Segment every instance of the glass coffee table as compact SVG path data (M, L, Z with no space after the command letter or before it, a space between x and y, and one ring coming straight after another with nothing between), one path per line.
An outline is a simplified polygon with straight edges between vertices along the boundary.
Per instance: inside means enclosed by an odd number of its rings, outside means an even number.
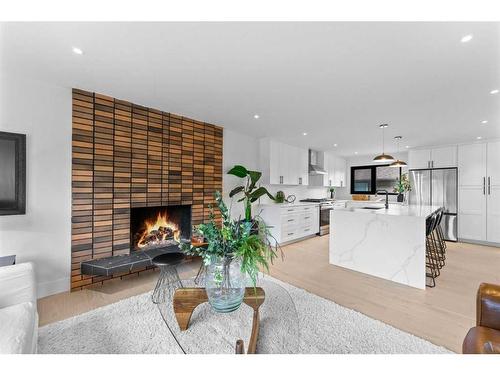
M250 341L253 325L254 309L243 302L238 310L230 313L219 313L213 310L208 302L200 303L193 311L191 316L186 320L190 323L184 331L180 329L178 317L174 312L173 299L169 299L157 305L165 323L183 352L187 354L233 354L237 351L237 341L242 340L246 352ZM265 292L265 298L259 309L259 323L255 352L265 354L289 354L298 353L300 339L298 314L294 303L288 291L276 282L264 277L256 284ZM183 288L198 288L193 279L182 280Z

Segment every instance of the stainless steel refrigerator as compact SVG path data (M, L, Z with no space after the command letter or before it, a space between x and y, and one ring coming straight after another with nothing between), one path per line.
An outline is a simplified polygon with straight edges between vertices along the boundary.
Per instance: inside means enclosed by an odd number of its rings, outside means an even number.
M446 240L457 241L457 207L458 191L457 168L444 168L442 169L427 169L409 170L409 177L412 189L409 194L409 204L414 205L435 205L444 207L445 213L441 222L441 226Z

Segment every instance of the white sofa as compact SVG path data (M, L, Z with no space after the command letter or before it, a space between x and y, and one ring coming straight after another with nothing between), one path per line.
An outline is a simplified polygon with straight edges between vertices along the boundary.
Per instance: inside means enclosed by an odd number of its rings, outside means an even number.
M0 267L0 354L9 354L36 353L37 347L38 329L37 297L33 263L21 263L10 266Z

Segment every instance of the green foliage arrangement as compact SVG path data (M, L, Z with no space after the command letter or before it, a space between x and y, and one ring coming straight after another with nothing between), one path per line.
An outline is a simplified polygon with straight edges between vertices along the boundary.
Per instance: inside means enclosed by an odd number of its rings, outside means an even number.
M215 192L215 196L217 207L221 215L222 223L218 224L215 218L213 207L210 207L210 217L208 222L200 224L196 227L197 231L204 236L205 240L208 244L206 247L194 247L184 243L181 248L187 255L196 255L201 256L205 265L209 265L215 257L230 260L236 258L241 258L241 271L247 274L255 287L260 266L267 271L269 270L269 264L277 257L277 253L280 248L276 241L271 244L272 237L269 232L268 227L259 216L255 217L251 220L235 220L231 219L230 213L219 192Z
M244 185L236 187L229 193L229 197L232 197L243 192L243 196L237 201L239 202L244 201L245 209L245 221L252 221L252 203L258 200L261 196L266 195L272 200L274 201L275 197L269 193L267 189L263 187L257 187L257 183L261 177L262 173L257 171L251 171L240 165L236 165L227 173L242 178L246 180Z
M397 179L396 185L394 186L393 191L393 192L401 194L411 191L411 187L408 175L409 174L405 173L403 174L402 174L400 179Z

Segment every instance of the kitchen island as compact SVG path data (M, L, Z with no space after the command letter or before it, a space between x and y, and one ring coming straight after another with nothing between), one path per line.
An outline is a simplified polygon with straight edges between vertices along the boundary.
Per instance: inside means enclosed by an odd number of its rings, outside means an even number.
M334 265L339 266L385 279L417 288L425 289L426 281L425 258L426 218L438 210L440 206L408 206L391 203L387 209L382 205L367 204L366 207L355 207L335 209L330 212L329 262Z

